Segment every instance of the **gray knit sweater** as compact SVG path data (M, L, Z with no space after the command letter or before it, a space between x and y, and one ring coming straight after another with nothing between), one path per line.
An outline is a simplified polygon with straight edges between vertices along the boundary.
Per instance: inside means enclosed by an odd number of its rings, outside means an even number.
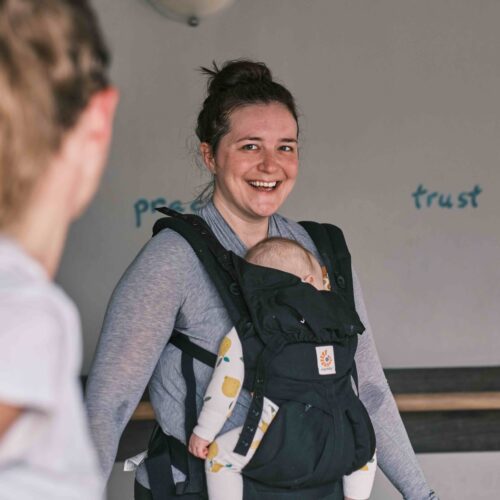
M181 372L180 351L168 343L173 327L189 336L193 342L215 353L220 342L232 325L217 291L188 243L174 231L165 230L148 242L126 271L114 291L108 307L87 387L87 401L91 430L99 455L104 477L109 476L116 454L119 439L148 382L152 404L163 431L185 442L183 414L185 386ZM397 489L409 500L437 499L427 484L413 451L381 367L357 276L353 273L356 309L367 330L360 337L356 356L361 398L369 413L376 431L378 462L380 467ZM223 245L241 257L247 249L210 202L200 213ZM319 258L317 251L305 230L299 224L275 214L269 221L269 236L278 236L296 240ZM243 390L234 411L222 432L243 424L251 397ZM197 400L199 408L212 370L196 360L194 366L197 388ZM145 469L140 467L136 475L139 482L148 485Z

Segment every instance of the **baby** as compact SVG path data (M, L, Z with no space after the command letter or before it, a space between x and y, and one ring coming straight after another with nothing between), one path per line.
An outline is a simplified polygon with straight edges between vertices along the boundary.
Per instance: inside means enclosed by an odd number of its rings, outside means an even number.
M205 460L208 491L210 500L238 500L243 498L243 482L241 471L251 459L278 410L278 406L268 399L264 398L262 415L253 441L247 455L243 456L233 452L243 427L236 428L224 434L217 436L230 414L234 404L238 397L244 376L244 369L242 347L236 330L232 328L220 344L216 366L205 394L203 406L196 425L190 438L188 447L192 454ZM292 274L319 290L326 290L330 288L327 276L314 256L295 241L282 238L269 238L257 244L247 252L245 259L252 264L272 268ZM345 500L364 500L369 498L373 483L376 467L376 456L371 461L359 470L343 478Z

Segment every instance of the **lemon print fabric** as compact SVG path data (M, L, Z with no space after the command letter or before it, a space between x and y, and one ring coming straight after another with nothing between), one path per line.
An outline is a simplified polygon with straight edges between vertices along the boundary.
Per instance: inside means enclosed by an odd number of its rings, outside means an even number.
M259 439L255 440L254 440L251 445L251 449L254 450L255 450L259 447L261 440L257 440Z
M233 344L232 340L230 338L231 333L225 336L220 344L218 354L217 368L222 362L229 363L231 362L230 350Z
M231 347L232 343L228 336L226 336L222 341L219 347L218 357L224 357L227 353Z
M241 384L240 380L237 379L229 376L225 376L224 379L222 387L222 392L225 396L233 398L237 395Z
M233 468L233 464L228 462L224 456L222 458L218 456L220 450L217 441L213 441L209 446L207 458L206 457L207 465L207 470L213 473L217 473L223 469L229 469ZM221 448L224 452L224 442Z
M267 430L269 426L269 424L267 422L263 421L262 420L259 426L259 427L264 434Z
M209 446L208 450L207 459L207 460L211 460L216 457L219 451L218 446L216 441L213 441Z
M210 469L211 472L216 473L220 471L224 466L224 465L215 461L212 461Z

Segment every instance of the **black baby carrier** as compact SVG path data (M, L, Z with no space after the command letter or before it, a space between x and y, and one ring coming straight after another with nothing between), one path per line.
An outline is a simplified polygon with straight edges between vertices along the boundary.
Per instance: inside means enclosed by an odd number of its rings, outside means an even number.
M262 411L264 396L279 405L279 410L264 436L254 456L243 470L245 500L317 500L329 497L333 487L342 477L360 468L372 458L375 450L375 435L367 412L354 390L352 380L358 385L354 359L358 338L364 328L355 310L350 257L342 232L335 226L310 222L301 223L313 240L327 268L332 290L320 292L291 274L250 264L224 248L201 218L162 208L161 212L170 216L157 221L153 230L154 235L166 228L173 229L187 240L203 264L221 297L242 343L245 368L243 387L252 392L252 401L235 452L246 456L253 439ZM153 500L175 499L194 500L207 499L203 461L189 454L185 445L171 436L166 436L157 425L151 438L146 463ZM182 351L182 372L186 382L185 429L187 442L197 421L196 388L193 367L193 358L214 367L217 356L190 342L187 336L175 331L170 342ZM184 482L175 484L171 474L171 464L187 476Z

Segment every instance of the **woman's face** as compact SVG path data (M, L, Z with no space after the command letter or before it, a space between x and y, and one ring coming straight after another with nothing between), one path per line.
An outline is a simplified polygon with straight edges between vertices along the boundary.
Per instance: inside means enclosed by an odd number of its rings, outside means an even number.
M298 170L297 124L293 116L284 105L277 103L250 105L238 108L231 113L229 120L229 132L221 138L214 158L209 155L203 155L208 167L215 175L214 203L225 210L230 210L232 214L249 221L268 217L276 212L285 200L294 186Z

